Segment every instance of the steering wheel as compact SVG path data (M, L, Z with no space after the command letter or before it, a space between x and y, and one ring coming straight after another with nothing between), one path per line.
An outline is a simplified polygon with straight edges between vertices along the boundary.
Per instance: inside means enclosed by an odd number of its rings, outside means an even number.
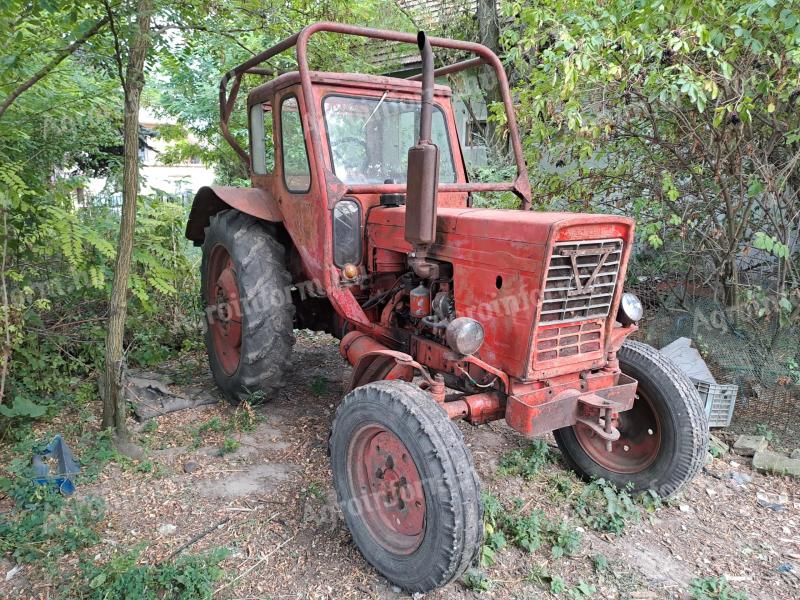
M361 170L365 175L369 167L368 147L366 142L362 139L352 136L344 137L337 140L331 144L333 150L334 149L345 144L359 145L363 151L364 158L360 166Z

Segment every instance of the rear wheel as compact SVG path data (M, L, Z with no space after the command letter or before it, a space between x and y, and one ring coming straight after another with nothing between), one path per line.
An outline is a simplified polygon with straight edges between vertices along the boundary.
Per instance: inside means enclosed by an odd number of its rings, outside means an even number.
M395 380L369 383L348 392L337 411L330 440L332 471L338 498L354 541L368 562L393 583L410 592L427 592L448 583L461 575L478 554L482 536L482 508L479 485L470 454L457 427L426 393L410 383Z
M702 466L707 450L708 438L705 414L697 391L686 375L653 348L639 342L627 341L618 354L621 371L639 381L635 403L631 410L619 413L615 425L620 432L620 439L613 443L611 452L607 451L605 441L588 427L581 424L557 430L554 435L568 465L581 475L588 478L601 477L620 487L631 485L635 491L653 490L663 497L668 497L676 493L691 480Z
M289 295L290 277L284 265L284 247L275 238L266 224L246 214L233 210L226 210L212 216L205 233L201 271L202 295L207 317L206 345L211 369L216 383L231 402L266 400L284 385L294 338L292 333L294 308Z

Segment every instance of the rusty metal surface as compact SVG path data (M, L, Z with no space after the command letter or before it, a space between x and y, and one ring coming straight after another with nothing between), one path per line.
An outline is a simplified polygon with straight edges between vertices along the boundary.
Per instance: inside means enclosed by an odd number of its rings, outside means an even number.
M596 424L586 419L579 418L574 430L577 441L592 459L605 468L618 473L635 473L640 472L656 460L662 443L662 427L658 414L644 390L639 390L635 401L628 411L615 412L607 422L608 427L612 427L617 433L612 443L608 443L601 432L596 432Z
M301 86L304 93L306 108L303 124L307 124L312 145L311 152L316 155L317 168L313 171L319 180L324 181L322 136L319 127L319 113L313 92L312 73L309 68L307 47L310 37L320 32L326 32L413 44L417 43L417 35L401 32L360 27L332 22L320 22L311 25L239 65L224 75L220 83L219 97L222 134L246 165L251 166L249 155L236 141L229 129L228 123L243 75L248 72L260 74L255 68L279 54L295 46ZM487 47L477 43L441 38L431 37L427 39L432 46L476 54L479 60L493 68L498 79L502 99L505 110L509 135L517 168L517 176L514 182L497 184L480 183L443 184L439 191L514 191L522 200L524 210L530 208L531 194L522 146L507 77L500 59ZM347 193L361 194L368 193L392 193L391 186L381 185L350 186ZM476 61L463 61L448 72L453 73L478 64ZM395 192L405 192L405 186L396 186ZM233 84L229 95L226 87L232 79ZM359 77L370 78L368 74Z
M208 325L217 358L224 372L229 375L233 374L238 367L240 360L242 337L242 323L243 315L239 298L239 287L234 265L228 250L222 245L217 245L212 250L209 258L207 290L205 291L209 312Z
M628 255L633 233L633 221L624 217L567 213L541 213L468 208L440 208L438 212L436 239L428 251L429 257L452 263L455 286L455 305L458 315L475 318L484 325L485 341L477 357L507 374L520 380L533 381L606 366L607 354L615 347L605 342L614 319L603 320L603 337L601 350L579 356L579 360L557 360L545 364L545 368L534 368L533 360L535 316L541 311L541 289L552 246L557 241L580 234L585 239L599 239L613 231L626 242L624 261ZM366 226L367 244L366 253L368 264L387 253L405 254L412 249L404 237L404 208L372 208ZM621 291L619 285L610 314L615 313Z
M266 221L277 222L283 221L281 212L271 193L267 190L262 188L245 188L222 186L206 186L200 188L194 198L186 229L186 237L197 243L204 239L204 228L209 225L210 216L227 208L232 208Z
M424 538L426 507L424 487L412 454L399 437L389 429L379 423L370 423L356 430L348 444L347 461L347 480L351 486L351 496L360 500L363 508L360 512L364 524L376 543L393 554L408 555L418 548Z
M591 400L582 403L582 397L596 396L608 401L613 411L618 412L629 410L633 405L636 392L637 382L621 373L615 375L616 384L608 386L608 379L602 378L579 380L572 384L567 384L557 387L548 387L525 394L517 394L509 396L505 417L507 423L516 430L526 436L536 436L560 428L574 425L580 417L596 419L599 408L591 405Z

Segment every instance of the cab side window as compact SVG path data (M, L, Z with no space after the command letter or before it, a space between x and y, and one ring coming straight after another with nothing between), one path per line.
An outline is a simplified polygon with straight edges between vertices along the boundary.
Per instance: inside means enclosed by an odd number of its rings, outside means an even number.
M271 174L274 170L274 150L271 105L259 103L250 108L250 147L253 172L257 174Z
M309 163L303 128L296 96L288 96L282 100L280 109L281 129L281 147L283 163L283 173L285 185L290 192L299 193L309 192L311 179Z

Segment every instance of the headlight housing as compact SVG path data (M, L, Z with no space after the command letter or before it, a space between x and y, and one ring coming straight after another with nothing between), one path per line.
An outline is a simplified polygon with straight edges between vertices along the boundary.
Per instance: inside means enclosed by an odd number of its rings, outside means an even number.
M484 331L482 325L476 320L466 317L459 317L450 322L446 329L445 335L447 344L452 350L461 355L470 355L476 352L482 344L484 339Z
M638 322L643 316L643 306L639 298L634 294L626 292L622 296L617 315L617 320L625 327Z

